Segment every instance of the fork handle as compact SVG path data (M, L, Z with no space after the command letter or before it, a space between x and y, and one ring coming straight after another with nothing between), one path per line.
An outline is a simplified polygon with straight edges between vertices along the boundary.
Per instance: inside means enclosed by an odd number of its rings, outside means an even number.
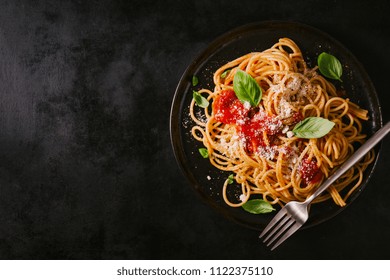
M348 170L356 163L366 154L380 141L390 132L390 122L388 122L380 129L360 147L341 167L322 184L312 195L305 200L305 204L309 204L318 196L322 193L333 183L343 174Z

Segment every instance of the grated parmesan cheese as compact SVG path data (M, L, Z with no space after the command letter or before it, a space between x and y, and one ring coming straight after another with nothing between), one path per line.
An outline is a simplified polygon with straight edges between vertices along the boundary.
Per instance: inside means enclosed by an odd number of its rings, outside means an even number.
M284 98L283 97L280 101L279 106L279 117L283 119L288 118L292 116L293 112L292 108L288 101Z
M259 155L260 156L265 158L269 160L273 160L278 152L278 147L276 146L264 146L266 147L260 146L257 151Z
M233 158L231 157L236 157L236 155L239 151L240 143L240 139L238 135L234 135L229 139L221 138L219 143L221 146L222 150L225 150L224 155Z
M244 108L248 110L251 109L251 104L247 101L245 101L243 105L244 105Z
M292 138L294 136L294 132L292 131L288 131L286 135L288 138Z
M242 201L243 202L244 201L248 198L247 197L245 194L241 194L239 198L241 202Z

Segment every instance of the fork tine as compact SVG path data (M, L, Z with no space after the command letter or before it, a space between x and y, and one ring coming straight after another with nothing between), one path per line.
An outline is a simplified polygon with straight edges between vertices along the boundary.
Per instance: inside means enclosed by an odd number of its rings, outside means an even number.
M290 217L289 217L288 221L285 223L283 227L281 226L282 228L278 231L268 243L267 246L269 246L276 241L279 237L280 236L287 231L290 227L292 225L295 223L295 220ZM264 244L266 241L267 240L264 240Z
M276 224L282 217L286 215L287 211L283 208L282 208L269 223L267 226L262 232L259 237L260 238L261 238L272 228L276 225Z
M282 243L295 232L303 225L301 223L296 222L277 242L271 249L271 251L275 249L277 247Z
M279 231L283 226L291 217L287 212L286 215L281 218L275 226L267 235L263 241L263 243L266 243L268 239L270 239L275 233L279 233Z

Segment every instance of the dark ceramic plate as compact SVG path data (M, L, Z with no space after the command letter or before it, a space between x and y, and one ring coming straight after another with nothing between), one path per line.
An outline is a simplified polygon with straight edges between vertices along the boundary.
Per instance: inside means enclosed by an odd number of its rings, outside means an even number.
M224 64L244 54L255 51L261 51L270 47L282 37L289 37L297 43L310 67L315 65L317 56L324 51L334 55L343 63L343 83L337 83L336 87L345 89L349 98L353 101L369 111L369 121L364 122L364 132L370 136L382 126L382 121L380 107L374 86L366 72L358 61L342 44L323 32L309 26L293 22L262 22L241 27L231 31L213 41L189 66L184 73L177 87L171 108L170 125L171 140L177 162L195 190L206 202L227 217L243 225L260 231L272 218L273 214L254 215L246 212L241 208L231 208L224 203L221 193L223 182L229 174L218 170L205 159L201 157L197 150L203 145L193 139L190 132L191 128L194 124L189 116L189 105L191 101L193 89L207 88L212 89L214 85L212 79L214 71ZM337 206L331 201L312 205L310 218L305 227L313 226L333 217L344 209ZM376 161L365 170L363 182L358 190L347 201L348 205L355 200L366 185L375 167ZM192 86L191 81L193 74L199 78L199 83L196 87ZM379 147L375 151L378 159Z

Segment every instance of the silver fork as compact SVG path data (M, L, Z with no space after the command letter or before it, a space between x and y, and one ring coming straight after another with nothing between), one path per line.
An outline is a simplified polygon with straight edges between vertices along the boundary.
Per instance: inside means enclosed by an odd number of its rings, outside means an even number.
M263 242L269 246L273 244L271 250L273 250L299 229L309 218L310 205L313 200L322 193L335 181L366 154L381 140L390 132L390 122L387 123L380 129L357 150L335 173L331 176L309 197L303 202L292 201L288 203L280 210L263 231L260 235L260 238L264 238Z

